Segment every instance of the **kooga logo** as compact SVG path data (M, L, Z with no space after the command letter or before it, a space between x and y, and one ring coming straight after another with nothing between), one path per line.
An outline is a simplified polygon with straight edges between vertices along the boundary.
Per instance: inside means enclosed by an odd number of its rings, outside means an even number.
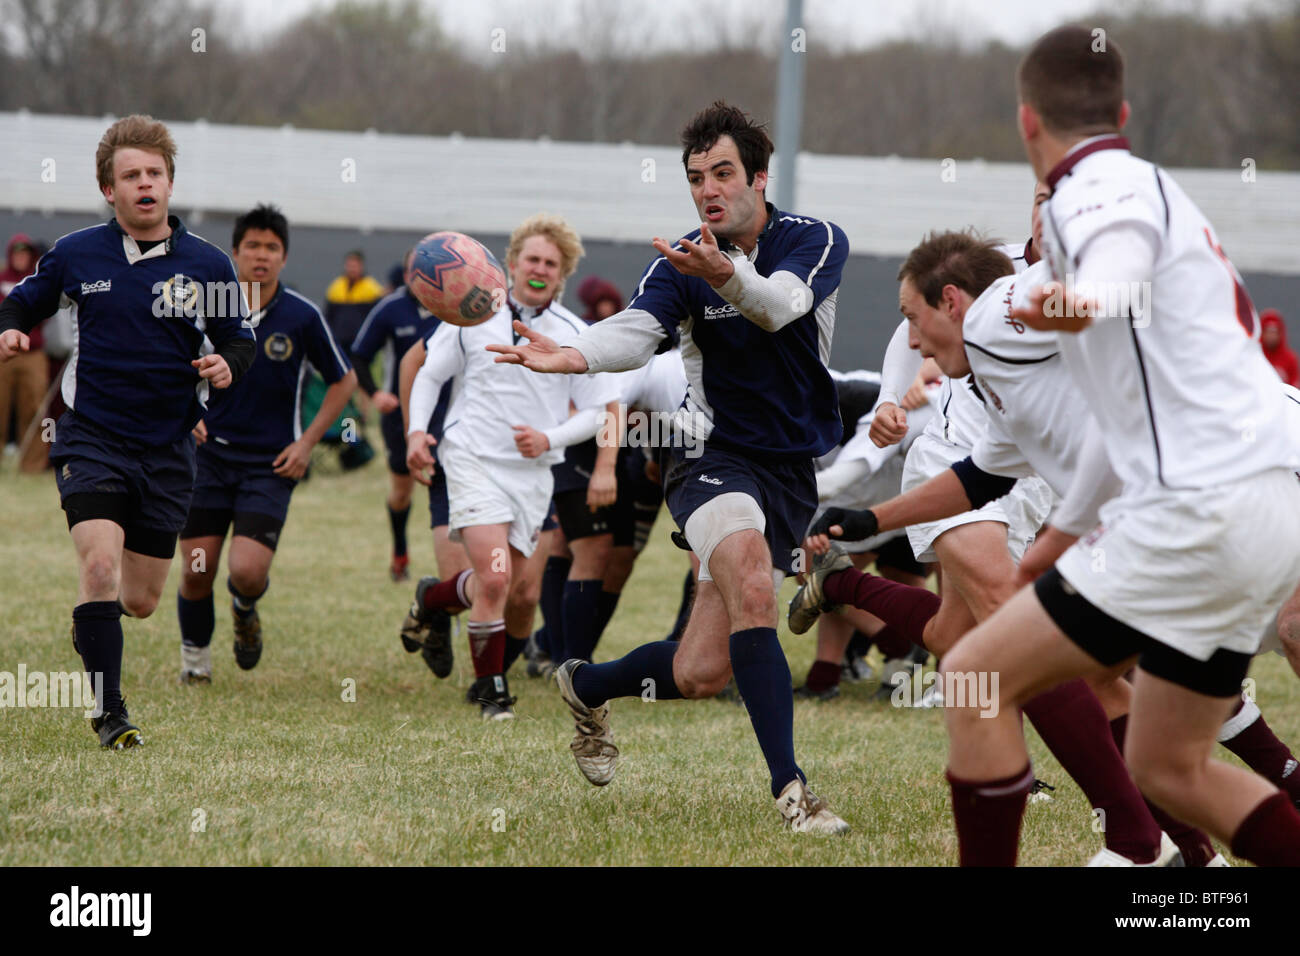
M134 936L149 936L151 929L151 893L93 893L81 894L78 886L73 885L69 894L59 893L52 896L50 922L54 927L132 927Z

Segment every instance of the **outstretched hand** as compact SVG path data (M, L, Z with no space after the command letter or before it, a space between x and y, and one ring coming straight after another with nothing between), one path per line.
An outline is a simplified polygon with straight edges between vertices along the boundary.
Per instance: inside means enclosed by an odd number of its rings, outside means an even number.
M1089 300L1077 298L1072 290L1067 288L1059 282L1053 281L1031 290L1026 304L1010 310L1010 318L1020 320L1030 327L1040 331L1081 332L1092 324L1095 307Z
M698 242L687 239L680 239L681 251L675 250L672 244L659 237L653 238L652 245L681 274L704 278L714 289L723 286L734 274L734 266L730 257L721 251L714 236L706 223L700 225L700 237Z
M552 339L528 327L522 321L514 320L513 327L515 333L528 341L528 345L487 345L486 350L500 354L494 361L499 364L519 364L537 372L550 373L584 373L588 370L586 360L576 349L560 346Z

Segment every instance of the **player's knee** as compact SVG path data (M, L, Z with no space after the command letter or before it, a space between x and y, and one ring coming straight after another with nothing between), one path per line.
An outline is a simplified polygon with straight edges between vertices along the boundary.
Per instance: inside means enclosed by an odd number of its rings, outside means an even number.
M107 553L91 553L84 560L81 567L81 575L84 587L91 600L110 600L117 596L120 583L120 572L114 557Z
M123 595L120 599L123 608L130 616L141 619L149 617L157 608L159 601L159 595L151 593L137 593L139 594Z
M682 668L674 674L674 680L683 696L688 699L701 699L714 697L725 688L731 675L729 667L724 664L709 666L699 662Z
M957 642L958 635L952 632L951 628L946 628L939 614L927 621L923 631L922 640L926 649L941 659L945 657Z
M510 582L506 573L498 571L489 571L484 573L476 572L475 577L476 588L475 601L485 603L489 605L500 605L507 601L510 591Z
M250 596L260 595L265 588L267 576L264 568L259 564L242 564L233 559L229 566L229 576L231 584L240 594Z
M541 592L541 579L525 578L513 583L510 588L508 602L511 607L519 609L526 609L536 607L540 600Z
M738 611L745 622L765 622L776 619L776 602L771 575L765 570L747 573L743 578L740 586ZM764 626L761 624L749 623L748 626Z

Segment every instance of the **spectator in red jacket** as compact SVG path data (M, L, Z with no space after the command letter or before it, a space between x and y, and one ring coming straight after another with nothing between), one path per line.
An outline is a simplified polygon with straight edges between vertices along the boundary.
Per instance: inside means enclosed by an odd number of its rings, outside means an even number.
M623 299L617 287L608 281L595 276L588 276L579 286L577 294L578 298L587 309L582 318L589 324L600 320L623 310Z
M1266 357L1276 370L1283 382L1294 387L1300 387L1300 363L1295 352L1288 347L1286 339L1286 328L1281 314L1276 309L1267 309L1261 315L1261 344Z
M48 456L48 445L42 442L39 435L28 436L27 432L43 401L49 382L49 361L43 350L41 327L37 326L30 334L30 349L0 366L0 451L11 439L24 452L21 465L23 471L38 471L42 469ZM35 271L38 258L36 242L23 233L17 233L9 240L4 267L0 272L0 300L4 299L20 281ZM24 448L24 437L29 441Z

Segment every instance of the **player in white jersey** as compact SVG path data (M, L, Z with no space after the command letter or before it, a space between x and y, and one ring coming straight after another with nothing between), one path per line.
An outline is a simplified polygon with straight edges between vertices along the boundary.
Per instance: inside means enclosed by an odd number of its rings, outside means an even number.
M1118 132L1127 118L1121 53L1111 37L1102 51L1085 28L1063 27L1042 36L1019 67L1019 128L1033 169L1054 191L1044 210L1043 254L1059 284L1040 287L1013 317L1037 328L1059 330L1064 365L1087 399L1123 491L1101 511L1101 526L955 648L946 664L956 672L976 666L1000 673L1001 711L989 720L967 707L946 710L951 743L949 774L964 862L1013 862L1023 804L1033 777L1013 707L1030 695L1081 673L1122 673L1137 663L1126 755L1138 786L1159 806L1229 843L1234 853L1262 865L1300 864L1300 815L1282 793L1261 777L1210 759L1210 752L1265 626L1300 578L1300 494L1279 391L1269 386L1254 309L1206 219L1164 171L1131 156Z
M966 520L938 537L945 575L943 601L934 611L934 598L840 568L834 558L818 558L810 580L792 602L791 627L796 629L798 615L816 614L822 601L851 603L903 627L916 626L927 609L934 615L924 626L925 645L942 657L941 668L950 670L950 657L970 625L952 635L939 623L989 619L1016 589L1015 563L1025 547L1008 528L1023 527L1031 537L1045 517L1053 495L1046 483L1027 468L998 486L996 494L969 497L962 506L936 508L929 514L915 508L896 521L892 501L866 512L870 528L843 515L828 515L823 524L838 517L845 528L860 526L848 539L875 532L879 513L879 529L892 529L918 522L941 526L957 514ZM934 456L935 467L927 477L946 476L955 483L954 469L984 432L996 410L984 411L984 401L996 406L978 383L964 359L961 323L975 302L989 303L993 286L1010 281L1011 264L991 243L966 233L933 234L912 251L901 270L900 305L908 318L909 338L924 355L935 357L950 381L978 396L976 410L964 423L963 435L950 424L946 443L935 446L958 458ZM1163 832L1131 783L1100 703L1084 681L1076 680L1025 699L1021 707L1049 748L1107 819L1106 848L1094 860L1094 865L1179 865L1179 848ZM970 517L985 515L988 504L1006 496L1013 500L1026 480L1034 482L1042 501L1037 511L1026 516L1020 508L1005 508L1002 524ZM815 553L826 546L814 536L808 545ZM911 486L929 488L935 483L920 479ZM915 502L921 490L901 499ZM952 696L946 679L945 698ZM964 452L954 439L966 442Z
M512 235L506 257L512 284L505 308L473 328L442 324L428 342L427 356L412 385L408 421L408 465L415 478L427 484L432 438L424 433L444 381L454 381L438 456L447 478L451 536L463 542L472 567L450 580L422 579L404 631L428 629L430 638L446 639L447 614L470 608L468 631L477 680L474 692L486 720L513 717L505 674L508 636L515 657L527 641L537 601L541 562L528 560L535 552L552 493L551 466L561 460L563 447L595 436L608 403L617 399L617 385L611 376L541 377L522 369L495 364L484 346L512 336L513 321L563 342L577 337L583 323L556 301L583 252L580 239L562 218L541 214L526 220ZM578 411L569 416L570 400Z

